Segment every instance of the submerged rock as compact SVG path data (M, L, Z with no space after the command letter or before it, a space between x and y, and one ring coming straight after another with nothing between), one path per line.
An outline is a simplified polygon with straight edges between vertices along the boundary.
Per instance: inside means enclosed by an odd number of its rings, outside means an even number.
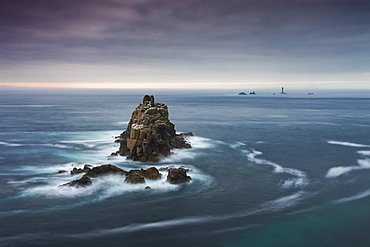
M168 171L167 181L171 183L172 184L176 184L183 183L187 182L191 180L191 177L186 175L188 174L186 173L187 169L181 168L181 167L179 168L169 168Z
M92 182L90 178L84 175L81 179L75 180L65 184L64 184L60 186L73 186L71 187L79 186L86 187L84 186L91 185L92 183Z
M169 118L168 107L162 103L154 103L154 96L145 95L141 104L133 112L127 128L120 136L120 147L118 153L123 156L127 156L128 159L145 162L157 162L162 157L168 156L171 154L170 150L174 148L191 148L190 144L186 142L182 135L177 135L174 128L174 124L170 122Z
M91 165L85 164L83 169L79 168L75 168L77 167L73 168L73 171L72 169L71 174L75 174L84 173L88 172L91 168Z

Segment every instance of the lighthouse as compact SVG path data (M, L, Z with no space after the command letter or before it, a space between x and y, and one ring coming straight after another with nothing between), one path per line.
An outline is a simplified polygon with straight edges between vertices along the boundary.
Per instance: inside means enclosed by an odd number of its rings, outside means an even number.
M283 86L280 94L286 94L284 91L284 87Z

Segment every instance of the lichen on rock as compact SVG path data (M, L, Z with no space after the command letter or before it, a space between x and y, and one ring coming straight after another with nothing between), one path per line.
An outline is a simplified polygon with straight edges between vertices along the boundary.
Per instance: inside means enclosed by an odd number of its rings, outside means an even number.
M182 135L177 135L174 126L175 126L169 119L169 114L167 105L160 103L155 103L154 96L145 95L143 98L143 102L134 110L126 130L120 136L120 147L118 153L123 156L127 156L128 159L145 162L155 162L159 161L161 157L169 156L171 154L170 150L174 148L191 148L190 144L186 142Z

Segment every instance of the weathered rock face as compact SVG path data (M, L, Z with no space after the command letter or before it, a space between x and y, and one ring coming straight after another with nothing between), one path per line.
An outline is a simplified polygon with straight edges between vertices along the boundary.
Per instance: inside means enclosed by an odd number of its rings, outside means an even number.
M128 159L145 162L155 162L159 161L160 157L170 156L170 150L174 148L191 148L190 144L186 142L182 135L176 135L175 126L169 119L168 107L162 103L154 103L154 96L145 95L141 104L133 112L127 128L120 136L120 147L118 153L123 156L127 156Z

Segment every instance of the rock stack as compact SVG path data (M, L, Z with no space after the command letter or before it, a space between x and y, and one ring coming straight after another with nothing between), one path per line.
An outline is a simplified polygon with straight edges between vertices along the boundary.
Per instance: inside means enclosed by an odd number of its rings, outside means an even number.
M192 135L192 133L182 134L177 134L174 128L174 124L170 122L169 118L168 107L162 103L154 103L154 96L145 95L141 104L133 112L127 128L119 137L120 147L117 153L130 159L143 162L157 162L162 157L168 156L171 154L170 150L174 148L191 148L191 145L184 140L183 135Z

